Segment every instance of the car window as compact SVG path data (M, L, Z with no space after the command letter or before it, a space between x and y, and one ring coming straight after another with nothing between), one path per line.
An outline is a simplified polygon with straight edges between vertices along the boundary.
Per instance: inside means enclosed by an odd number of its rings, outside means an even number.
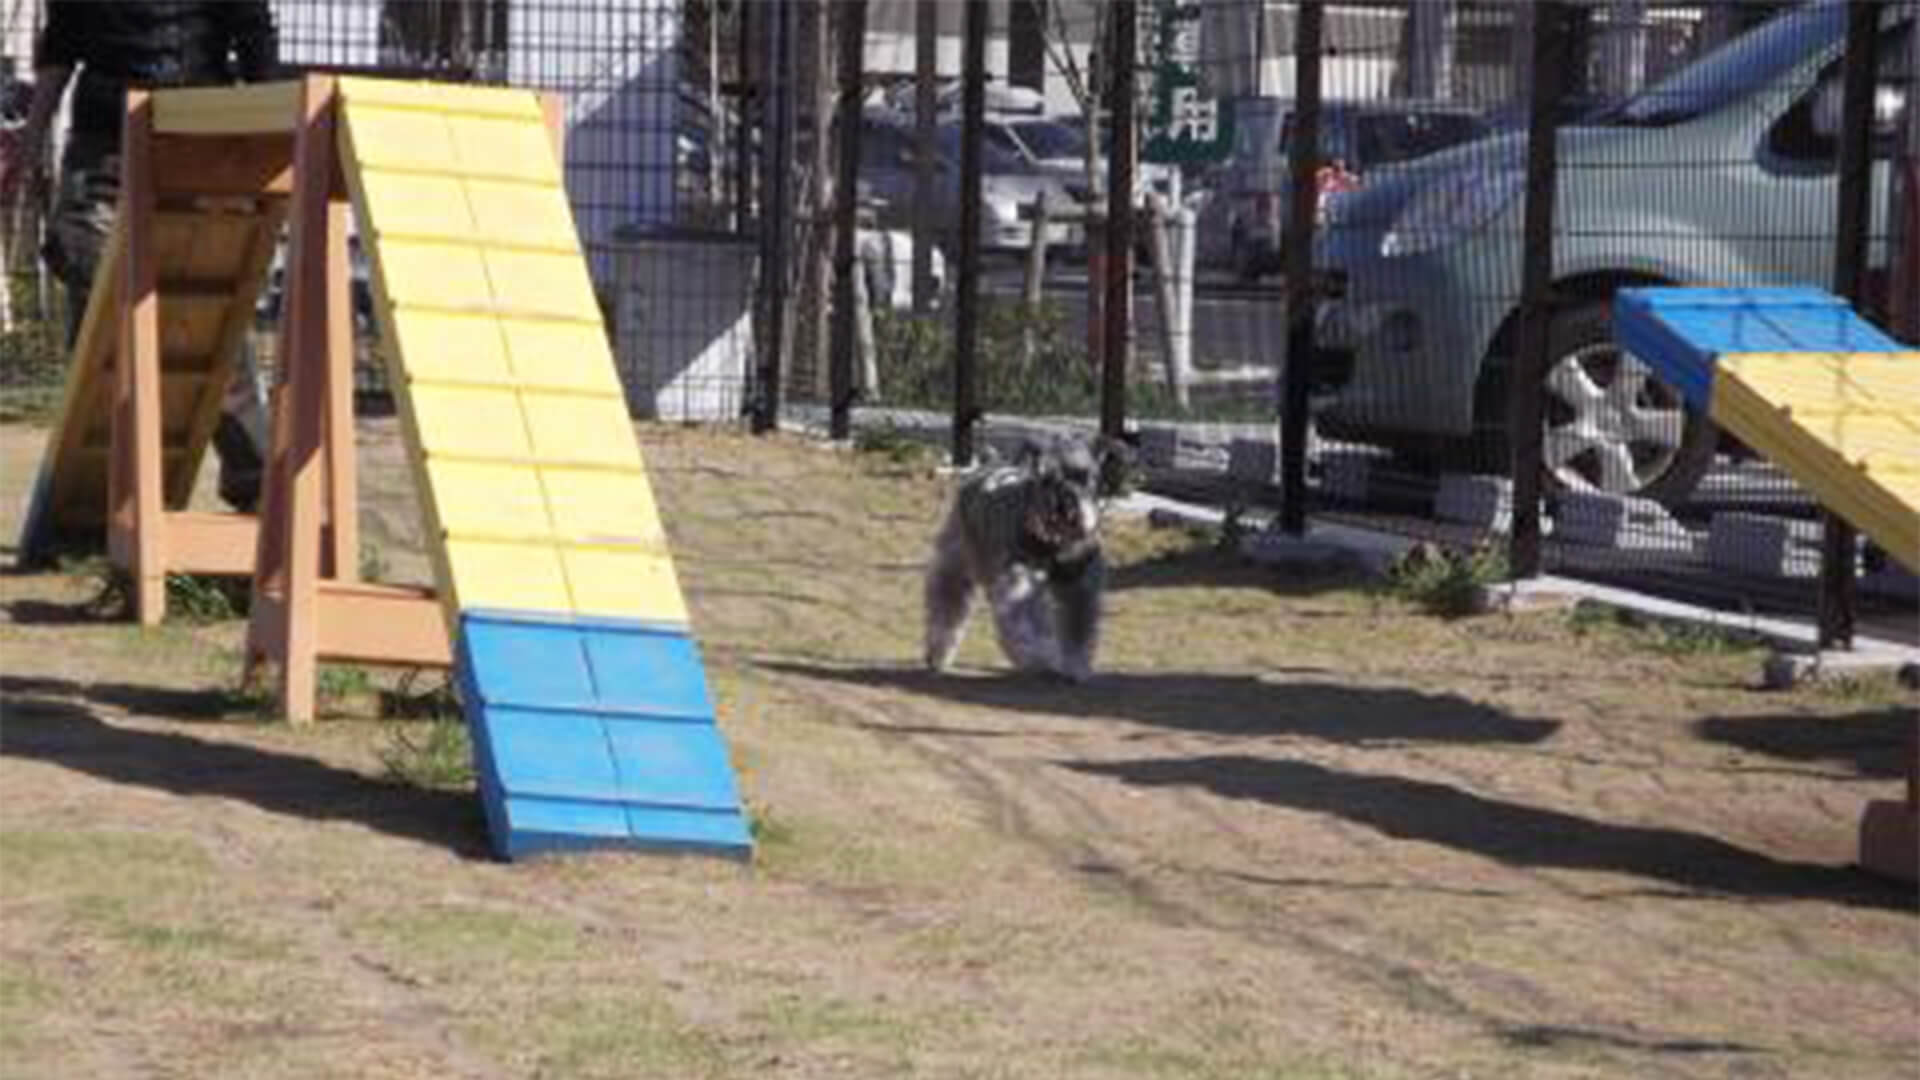
M1027 145L1033 155L1042 159L1079 158L1085 155L1086 140L1081 130L1068 124L1055 121L1036 120L1014 122L1009 125L1016 137Z
M1844 4L1816 2L1778 16L1591 119L1591 123L1636 126L1664 126L1684 122L1742 98L1781 75L1806 58L1838 41L1844 25Z
M1280 139L1282 113L1270 107L1253 102L1237 105L1234 117L1235 144L1232 159L1246 166L1258 166L1284 151Z
M1398 113L1377 113L1363 115L1357 119L1355 135L1358 165L1363 168L1411 160L1470 139L1482 133L1483 125L1474 117L1444 112L1409 111Z
M989 123L984 129L985 143L993 153L1016 159L1024 159L1025 155L1019 143L1005 127Z
M1767 137L1770 151L1789 161L1821 164L1831 168L1837 164L1843 93L1842 81L1843 61L1838 58L1824 67L1813 87L1779 118ZM1873 125L1874 139L1873 152L1876 157L1889 157L1894 153L1913 98L1914 77L1910 40L1914 25L1910 22L1885 29L1878 40L1878 75L1875 88Z
M996 125L988 124L984 129L988 134L980 141L982 172L1003 175L1030 172L1034 169L1019 152L1009 149L1010 139ZM961 160L961 125L947 124L938 129L937 138L941 153L957 169Z
M912 145L911 134L891 125L869 123L862 128L860 152L862 167L868 169L896 169L911 164L910 152Z
M1342 109L1329 109L1322 112L1319 136L1319 158L1328 161L1338 161L1352 168L1360 168L1362 159L1354 142L1353 125L1350 120L1352 114ZM1286 159L1294 137L1294 117L1290 112L1283 123L1277 140L1276 159L1282 162Z

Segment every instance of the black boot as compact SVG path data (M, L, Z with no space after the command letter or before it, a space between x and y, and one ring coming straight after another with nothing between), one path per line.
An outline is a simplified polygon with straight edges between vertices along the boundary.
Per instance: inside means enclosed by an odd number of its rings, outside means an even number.
M222 413L213 436L213 443L220 460L219 495L234 510L244 513L251 513L258 504L263 476L264 462L246 426L236 416Z

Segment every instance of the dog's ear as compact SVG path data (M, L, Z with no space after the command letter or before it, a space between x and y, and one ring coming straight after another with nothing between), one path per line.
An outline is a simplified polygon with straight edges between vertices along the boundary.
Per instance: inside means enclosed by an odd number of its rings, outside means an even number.
M1022 437L1012 459L1016 466L1044 473L1048 472L1054 459L1047 443L1032 434Z

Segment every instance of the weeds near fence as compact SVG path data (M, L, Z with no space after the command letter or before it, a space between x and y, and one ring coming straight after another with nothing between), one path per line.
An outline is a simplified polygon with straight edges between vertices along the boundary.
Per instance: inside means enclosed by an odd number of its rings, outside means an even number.
M22 277L8 283L12 296L14 323L0 334L0 422L48 422L57 409L64 384L66 365L65 329L57 311L41 312L33 280Z
M418 787L440 790L466 790L475 783L470 739L453 686L444 679L424 688L415 686L420 672L416 670L403 675L395 687L380 694L381 717L404 722L394 724L387 744L377 754L389 777Z
M1622 634L1639 647L1674 657L1730 655L1765 648L1766 640L1757 633L1730 626L1659 617L1605 603L1581 600L1568 615L1568 625L1577 637L1609 632Z
M1022 415L1091 416L1100 411L1101 363L1088 355L1083 329L1058 301L1044 300L1033 307L1015 298L983 296L979 311L977 398L986 411ZM881 391L877 403L894 407L944 411L952 406L954 391L954 344L951 320L943 316L930 318L884 309L874 313L874 327ZM1127 390L1127 415L1155 419L1190 417L1160 379L1135 377ZM1204 410L1207 420L1271 420L1272 406L1263 398L1214 403Z
M1413 547L1389 568L1387 590L1425 611L1445 618L1457 618L1479 613L1485 609L1485 589L1511 577L1505 551L1497 545L1482 545L1464 552L1447 550L1431 544L1420 544Z

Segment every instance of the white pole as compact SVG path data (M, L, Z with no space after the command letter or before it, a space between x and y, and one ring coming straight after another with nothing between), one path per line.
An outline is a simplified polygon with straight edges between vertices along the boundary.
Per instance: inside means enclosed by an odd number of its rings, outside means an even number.
M1184 409L1189 406L1193 369L1193 337L1192 332L1195 278L1195 212L1186 204L1181 174L1175 166L1169 181L1171 212L1169 216L1173 309L1169 316L1172 322L1173 366L1178 404Z

